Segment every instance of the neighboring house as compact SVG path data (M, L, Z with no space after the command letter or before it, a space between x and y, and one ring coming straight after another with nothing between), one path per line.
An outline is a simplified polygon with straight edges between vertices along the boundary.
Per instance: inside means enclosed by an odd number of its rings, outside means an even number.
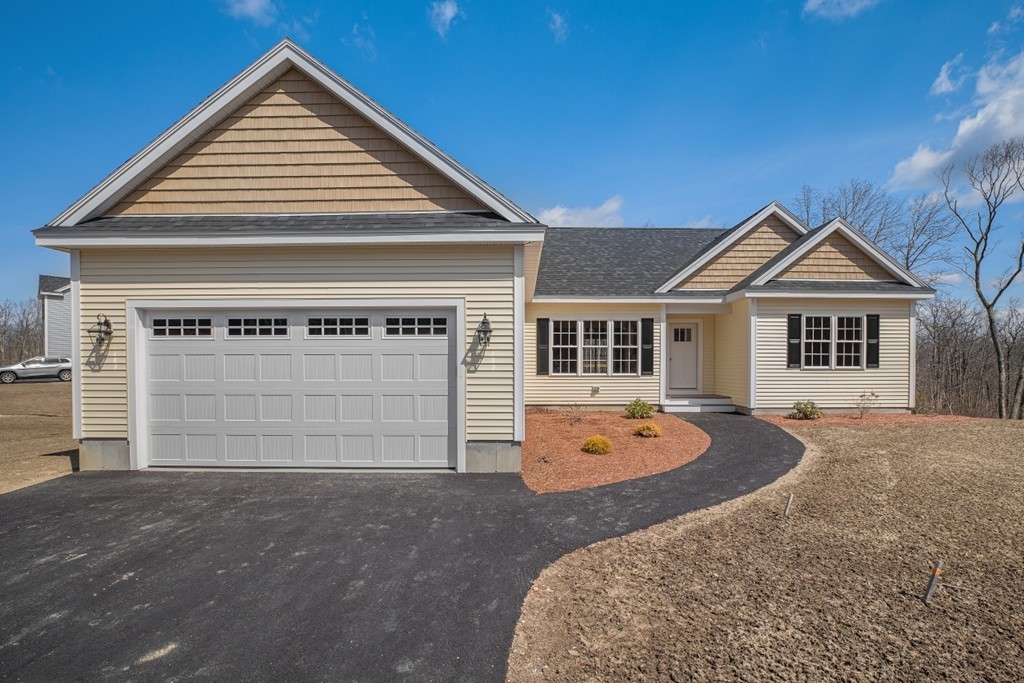
M913 405L914 302L934 293L841 220L812 231L774 203L731 230L547 228L290 41L284 41L215 93L45 227L35 231L37 244L71 253L76 371L74 426L83 469L162 466L452 468L462 471L517 471L527 405L621 406L638 396L671 410L776 410L808 397L829 408L851 407L863 391L876 391L879 408L905 410ZM110 342L95 344L97 315L112 323Z
M44 356L70 356L72 352L71 332L72 328L72 310L71 279L66 277L39 275L38 298L42 301L44 329Z

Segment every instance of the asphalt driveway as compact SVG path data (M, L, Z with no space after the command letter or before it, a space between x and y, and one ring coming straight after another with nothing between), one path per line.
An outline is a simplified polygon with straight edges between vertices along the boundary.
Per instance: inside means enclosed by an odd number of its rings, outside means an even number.
M754 417L694 415L690 420L712 436L712 447L693 463L661 475L574 493L534 495L516 475L259 473L79 473L0 496L0 680L213 680L502 681L513 632L526 592L543 567L569 551L742 495L773 481L798 463L804 447L783 431Z

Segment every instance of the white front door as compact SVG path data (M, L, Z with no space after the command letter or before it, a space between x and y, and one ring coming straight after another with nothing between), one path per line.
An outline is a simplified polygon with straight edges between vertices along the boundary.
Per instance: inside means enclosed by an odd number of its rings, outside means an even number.
M669 388L680 390L698 390L698 364L699 360L698 347L698 325L694 323L671 325L669 345Z

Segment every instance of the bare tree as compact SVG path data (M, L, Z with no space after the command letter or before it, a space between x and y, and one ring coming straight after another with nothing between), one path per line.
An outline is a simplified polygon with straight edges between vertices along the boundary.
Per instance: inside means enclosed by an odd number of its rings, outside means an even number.
M994 278L990 272L992 255L998 253L999 244L995 237L1000 225L997 219L1001 208L1017 191L1024 191L1024 138L1012 138L993 145L983 152L965 161L960 169L972 193L968 205L962 207L955 181L956 165L948 165L939 175L943 188L944 200L959 230L967 241L962 258L954 259L953 264L969 278L986 318L986 325L996 364L996 397L998 418L1009 418L1012 409L1008 383L1007 340L1001 326L999 302L1024 269L1024 237L1017 247L1010 266Z
M28 299L22 302L7 300L0 302L0 365L5 365L22 360L27 357L40 354L43 350L43 328L42 307L37 299Z
M827 190L817 190L805 184L795 198L800 216L808 225L820 225L840 216L891 254L906 268L915 271L930 267L943 261L948 240L956 233L956 227L941 197L922 195L907 201L894 197L871 181L852 179L846 183Z

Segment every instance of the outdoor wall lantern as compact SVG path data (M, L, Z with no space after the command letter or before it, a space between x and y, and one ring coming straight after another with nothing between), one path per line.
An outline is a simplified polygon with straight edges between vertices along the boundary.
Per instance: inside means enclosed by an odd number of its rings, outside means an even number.
M103 314L96 314L97 323L91 326L88 331L91 340L94 346L102 346L109 342L112 336L112 326L107 317Z
M492 330L491 324L485 313L477 329L476 334L477 339L481 346L485 346L488 344L491 338Z

